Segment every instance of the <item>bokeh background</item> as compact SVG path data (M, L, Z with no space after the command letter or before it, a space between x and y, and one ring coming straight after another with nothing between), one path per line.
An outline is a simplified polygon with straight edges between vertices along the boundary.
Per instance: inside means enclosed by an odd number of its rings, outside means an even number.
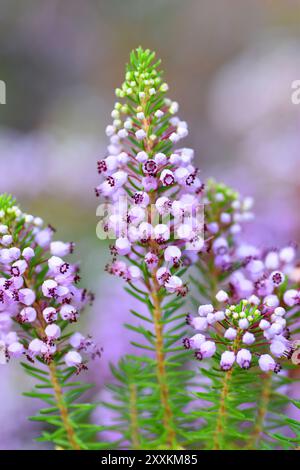
M250 2L237 0L82 0L2 0L0 7L0 79L7 83L7 105L0 105L0 191L15 194L25 211L36 214L59 229L59 237L76 242L85 284L96 293L96 304L86 315L84 329L93 333L105 351L102 359L93 365L88 378L96 383L98 396L105 393L103 386L110 377L108 362L116 360L128 351L128 341L122 324L131 306L118 281L102 273L108 256L107 250L95 236L97 201L92 190L97 183L96 160L105 153L104 129L109 121L114 99L113 89L123 80L124 67L131 49L140 45L154 49L162 59L172 98L181 104L180 115L190 124L190 134L185 144L196 148L196 159L204 178L212 176L233 185L245 195L254 195L256 202L257 221L248 231L249 239L261 245L274 245L300 239L299 199L300 193L300 107L291 103L291 82L300 78L300 0L254 0ZM38 425L27 423L27 417L39 405L21 396L20 390L30 389L30 384L17 367L0 368L0 423L0 449L27 449L39 447L32 439L38 434Z

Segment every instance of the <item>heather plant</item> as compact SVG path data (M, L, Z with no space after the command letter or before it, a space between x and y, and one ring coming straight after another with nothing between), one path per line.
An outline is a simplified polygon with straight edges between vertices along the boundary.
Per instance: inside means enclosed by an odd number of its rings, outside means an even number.
M205 424L198 435L206 449L217 449L245 448L250 449L294 449L300 443L299 423L284 414L289 402L299 408L299 401L290 400L288 396L289 387L294 380L292 371L299 363L299 342L292 339L299 331L299 275L296 260L296 249L292 244L281 248L262 249L245 242L240 235L242 228L241 222L252 219L252 199L240 200L239 195L224 185L209 181L206 190L206 210L205 244L196 264L198 275L191 279L198 290L201 303L198 309L198 316L187 316L187 322L197 333L183 340L185 348L194 350L194 358L201 362L208 356L213 358L209 368L202 368L200 373L210 380L204 385L205 391L198 393L198 397L207 402L209 406L197 412L197 416L204 418Z
M127 284L126 291L148 307L149 315L132 312L139 321L139 326L125 325L144 339L135 345L145 353L122 360L120 368L113 371L118 383L111 388L114 399L110 405L116 412L116 419L126 446L137 448L189 448L222 449L293 448L299 444L299 423L284 415L289 400L287 390L293 379L289 372L298 361L298 348L290 336L297 331L299 289L291 277L295 269L296 249L292 246L267 250L252 246L243 241L243 224L253 219L251 198L241 198L237 192L221 183L210 180L205 184L199 179L199 172L192 163L193 149L178 148L178 142L188 134L187 124L176 116L179 106L165 95L168 89L153 53L139 48L131 54L124 82L116 92L118 99L112 113L112 122L105 130L110 140L107 157L97 162L101 181L96 190L96 195L102 197L106 205L97 214L104 215L98 235L115 239L111 246L112 262L106 267L109 273L123 278ZM183 336L186 329L182 323L182 305L187 310L186 298L189 283L197 288L199 295L192 293L193 302L197 305L198 316L188 315L185 322L196 331L192 336ZM187 351L194 350L194 359L201 362L200 372L194 373L188 357L180 349L179 340ZM193 393L194 375L200 379L202 391ZM192 264L197 269L183 280L183 276ZM199 207L204 208L204 221L199 215ZM198 208L198 217L190 216ZM158 211L158 219L152 216Z
M43 423L45 428L39 441L52 443L62 449L85 449L92 445L97 428L88 422L88 417L95 405L80 403L75 402L90 386L73 379L85 367L89 356L99 356L100 352L90 337L85 337L79 331L69 332L69 325L76 323L85 306L93 300L92 294L77 285L80 280L78 265L64 260L74 251L74 244L52 240L55 230L50 226L45 226L42 219L22 212L11 196L0 195L0 363L4 365L19 358L26 373L36 381L34 392L26 393L28 397L43 400L47 406L41 409L38 415L30 419Z
M112 114L113 122L105 130L109 137L108 156L98 162L98 171L102 179L95 193L107 200L106 215L102 221L103 235L114 236L115 240L111 247L112 261L106 268L109 273L123 278L127 283L126 291L148 307L148 316L133 310L133 315L143 322L138 326L126 325L140 335L141 341L135 342L136 346L149 354L140 358L141 363L146 363L147 367L140 388L150 390L149 407L143 407L142 416L150 445L156 447L176 448L181 445L185 433L184 410L190 400L183 389L190 374L182 368L185 355L180 344L183 332L184 316L181 310L188 288L183 276L190 262L188 254L199 251L203 244L201 210L201 200L203 185L193 164L193 150L185 148L176 149L176 144L188 134L187 124L176 116L178 104L166 97L168 86L164 82L153 53L140 49L132 52L122 88L116 90L116 95L123 101L115 104ZM128 403L123 401L124 416L127 415Z
M69 261L75 245L54 240L54 229L39 218L23 213L9 195L0 196L0 362L4 365L19 358L24 369L37 383L29 397L41 399L48 405L34 418L45 426L40 441L46 441L61 449L265 449L298 449L300 444L299 422L287 415L287 406L300 407L300 401L289 397L290 386L297 381L295 370L300 362L300 342L295 339L299 333L300 278L296 247L292 244L282 247L261 248L247 243L243 230L244 224L253 223L252 198L243 198L233 189L213 180L202 181L193 163L194 151L178 145L188 134L188 125L177 116L179 106L167 96L168 88L153 52L139 48L131 53L124 83L116 91L117 98L106 133L109 139L107 154L98 161L99 184L94 191L101 201L96 214L102 218L97 227L97 237L110 240L111 259L105 270L110 274L123 279L127 293L138 306L131 310L132 320L126 323L136 354L125 354L118 364L111 365L113 379L107 387L106 399L99 403L83 403L81 395L91 386L74 378L88 367L97 368L97 362L88 361L102 354L92 338L70 328L94 296L79 286L79 267ZM116 340L112 327L109 340L113 349ZM125 306L120 302L121 317ZM109 423L104 419L109 410Z

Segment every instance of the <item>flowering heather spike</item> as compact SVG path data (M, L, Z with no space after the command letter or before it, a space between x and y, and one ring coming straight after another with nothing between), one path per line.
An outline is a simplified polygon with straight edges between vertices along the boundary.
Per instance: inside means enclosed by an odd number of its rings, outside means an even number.
M175 445L174 422L173 410L176 406L171 403L167 374L166 356L170 348L164 338L167 323L163 321L164 309L169 303L175 313L178 308L176 299L165 301L167 295L185 296L188 290L181 276L189 262L189 251L200 251L203 247L203 221L199 212L203 191L203 184L199 177L199 171L193 164L194 151L188 148L176 148L179 141L188 135L187 123L176 116L178 109L178 104L167 97L168 85L162 80L162 74L158 67L160 63L154 61L155 53L139 48L131 53L124 83L115 92L120 100L115 105L111 115L114 121L106 127L106 133L110 140L106 156L98 162L98 171L100 175L100 183L96 189L96 194L105 198L108 215L102 225L104 232L116 239L111 247L112 261L106 268L109 273L121 277L130 284L130 293L147 302L153 318L155 336L156 372L159 385L163 422L168 447ZM124 255L124 260L117 258ZM202 353L208 356L209 351Z
M196 260L201 278L192 280L198 285L202 303L209 302L213 305L200 305L197 318L188 314L187 323L195 329L193 338L198 334L204 334L205 341L214 343L215 352L211 361L214 366L225 372L219 376L220 401L217 405L216 419L212 418L208 420L206 429L209 433L214 428L213 436L208 448L219 449L231 449L235 442L234 436L235 428L238 434L244 427L243 419L237 419L235 427L231 409L248 407L248 400L258 404L253 411L253 428L250 434L250 439L245 439L245 449L263 448L265 441L263 433L269 423L265 418L271 413L278 414L284 412L283 406L274 403L271 397L273 392L280 396L280 384L285 382L284 376L275 377L269 372L279 373L282 365L289 360L288 369L299 364L297 348L291 337L291 332L296 331L299 314L300 295L299 286L299 267L296 263L296 247L290 246L282 248L262 249L245 242L242 238L242 223L252 219L251 207L253 202L249 197L243 200L233 191L224 185L212 181L207 183L205 190L205 247ZM201 345L194 352L196 359L203 360ZM242 391L243 383L247 383L247 388L252 398L243 395ZM207 402L215 396L208 385ZM185 338L184 347L191 346L189 338ZM274 446L281 445L279 439ZM213 371L212 377L215 384L215 375ZM272 429L277 432L278 424ZM281 414L278 423L285 414ZM205 427L200 431L205 434Z
M186 258L184 250L188 242L190 248L198 251L203 247L202 224L194 218L193 223L184 220L188 210L195 210L199 203L203 187L198 175L198 170L192 164L193 150L185 148L175 149L175 144L188 134L187 124L174 115L178 112L178 105L166 97L167 85L163 82L161 73L158 68L158 62L154 63L154 54L149 51L139 48L131 54L130 62L127 68L126 79L121 88L116 90L116 95L125 102L117 102L112 113L113 121L105 130L110 139L107 156L97 164L102 180L95 191L113 203L112 212L105 221L104 226L117 238L113 250L114 255L126 256L129 264L138 262L139 266L145 266L148 276L156 275L157 271L164 266L167 270L164 277L156 280L168 291L180 295L185 295L186 289L181 278L175 275ZM133 275L127 264L120 265L119 261L113 260L112 264L107 267L107 271L121 277L130 282L141 281L145 273L136 268ZM154 220L149 219L154 208L161 217ZM121 198L127 195L126 204ZM165 222L163 215L170 219Z
M258 305L251 303L248 299L244 299L235 305L227 306L222 310L208 310L206 306L199 306L200 317L189 318L189 323L194 329L205 333L205 335L194 335L191 339L185 338L184 343L185 347L192 348L201 352L201 346L195 339L201 336L201 342L208 341L216 341L215 351L221 353L220 369L229 370L236 362L239 367L246 369L257 364L258 357L258 364L263 371L267 368L277 373L280 369L278 359L284 359L291 356L293 349L292 343L288 338L285 317L286 312L284 308L268 304L265 299ZM198 360L204 357L196 355ZM266 358L271 358L269 359L266 366Z
M113 205L112 210L103 224L117 238L113 250L114 255L126 256L129 264L138 262L139 266L145 266L148 272L147 276L154 274L163 266L170 270L169 275L164 277L161 283L167 291L185 296L186 288L181 279L174 274L179 269L185 258L184 248L188 242L190 248L198 251L203 247L202 224L194 218L192 224L184 221L188 211L195 210L199 203L203 187L198 175L198 170L192 164L193 150L185 148L175 149L174 145L188 134L187 124L175 116L179 105L166 97L167 85L163 82L161 73L158 69L158 62L154 63L154 53L140 48L131 53L125 81L120 89L116 89L116 94L125 103L117 102L112 113L113 121L106 129L106 133L110 139L107 156L97 164L102 181L96 189L96 193L110 200ZM107 271L131 282L141 281L145 273L136 269L133 277L127 264L120 267L119 261L113 260L112 264L107 267ZM150 218L153 208L157 210L158 214L168 216L170 224L159 218L154 221ZM126 195L128 199L124 201Z
M11 359L25 357L32 363L36 358L49 365L60 354L66 355L66 365L72 364L69 358L72 345L62 338L62 331L66 326L66 322L77 321L81 311L89 301L90 295L75 285L78 274L78 267L65 261L57 255L63 256L71 252L72 244L51 241L54 233L53 228L45 226L41 219L22 212L10 196L2 195L0 199L0 323L1 363L7 362ZM89 339L81 339L80 352L95 354L96 348ZM85 367L83 359L73 364L78 371ZM83 343L89 345L84 348Z

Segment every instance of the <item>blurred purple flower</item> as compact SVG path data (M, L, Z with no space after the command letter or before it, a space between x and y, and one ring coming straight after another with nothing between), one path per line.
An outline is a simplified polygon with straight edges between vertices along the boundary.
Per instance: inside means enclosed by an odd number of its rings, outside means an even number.
M249 232L253 241L260 243L277 243L299 238L300 228L299 218L295 217L300 188L299 173L297 169L299 163L300 143L300 106L292 105L291 98L292 91L291 84L298 76L300 65L298 42L290 37L274 33L255 43L230 63L220 70L212 86L209 101L209 112L216 131L220 133L220 138L229 145L228 152L233 153L233 159L221 158L211 172L243 192L254 196L256 201L257 224Z
M25 374L20 374L20 366L11 364L11 367L0 367L0 380L1 384L0 391L0 399L1 403L0 420L2 424L0 428L0 449L4 450L41 449L43 445L35 443L34 439L39 436L40 424L28 421L29 416L33 416L39 405L38 400L33 400L26 397L22 397L20 390L29 391L31 386L29 381Z

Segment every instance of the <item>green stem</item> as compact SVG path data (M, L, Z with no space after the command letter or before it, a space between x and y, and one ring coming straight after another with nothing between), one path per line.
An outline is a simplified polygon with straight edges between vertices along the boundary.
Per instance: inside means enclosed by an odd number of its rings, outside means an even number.
M76 435L73 427L70 420L67 407L65 404L64 399L63 392L58 379L57 375L57 371L54 362L49 363L50 379L53 386L55 397L60 413L62 421L70 446L74 450L80 450L80 447L76 440Z
M61 416L61 418L71 449L76 450L80 450L80 447L76 440L76 435L69 416L68 409L65 403L63 392L59 380L55 363L53 361L48 365L50 378L53 387L55 399ZM37 320L38 322L37 329L41 338L45 336L44 331L47 325L43 317L40 306L37 301L34 305L37 312Z
M170 402L170 393L167 378L164 347L164 337L162 319L162 315L161 300L158 294L160 287L156 278L156 269L152 276L152 285L150 288L150 293L154 307L153 312L154 327L156 339L155 343L156 357L156 369L157 377L160 393L160 397L163 410L163 424L166 435L166 445L171 449L176 448L176 434L173 427L174 418ZM151 155L153 148L153 142L147 137L144 141L145 150ZM147 215L151 216L151 207L155 204L157 197L157 191L153 191L150 196L150 211ZM148 135L150 124L149 119L145 118L143 123L146 134ZM142 107L145 112L146 110L147 102L142 100ZM157 249L156 242L153 242L154 253Z
M231 369L225 373L222 383L222 389L221 393L219 410L218 412L216 428L214 433L213 442L213 450L224 450L223 440L226 429L226 423L228 415L227 408L227 401L230 390L230 386L232 375L233 370Z
M264 374L261 378L262 382L260 399L258 405L256 419L253 430L248 443L246 447L248 449L256 449L259 442L260 437L264 427L265 418L268 411L268 407L270 400L271 392L272 378L271 373L267 373L269 374Z
M230 391L231 382L232 380L233 368L232 368L226 372L224 377L222 381L222 388L220 401L220 405L218 414L216 427L213 440L213 450L224 450L224 439L226 431L226 427L228 415L227 404ZM238 329L236 338L233 344L233 350L236 355L239 348L240 343L241 339L242 330Z
M166 443L168 448L172 449L176 448L176 435L173 426L173 413L170 404L170 395L166 371L164 347L163 335L162 312L160 300L158 295L159 287L154 273L153 278L153 288L151 293L154 309L153 315L156 340L155 344L157 367L157 378L160 390L160 396L163 409L163 424L166 434Z
M137 450L141 448L140 444L139 435L138 417L137 402L137 389L136 385L132 383L132 384L129 385L129 401L130 427L130 431L132 443L134 450Z

